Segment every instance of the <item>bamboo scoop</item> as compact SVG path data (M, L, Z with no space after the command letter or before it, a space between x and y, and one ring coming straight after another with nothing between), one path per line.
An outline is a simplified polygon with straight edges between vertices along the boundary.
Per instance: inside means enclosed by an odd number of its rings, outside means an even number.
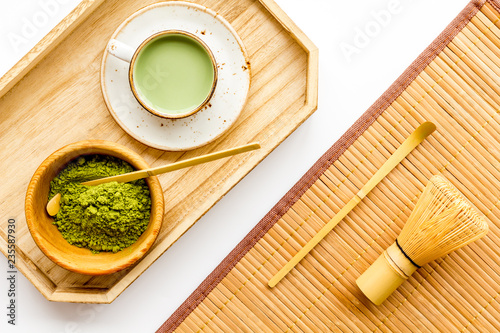
M200 164L231 156L261 148L260 143L256 142L241 146L192 158L163 166L143 170L139 170L132 172L110 177L102 178L81 183L83 185L91 186L114 181L123 183L161 174ZM58 212L60 208L61 193L57 193L47 204L46 209L50 216L55 216Z
M272 288L287 274L326 236L356 205L393 169L418 145L437 128L432 122L425 122L418 127L402 144L362 188L324 227L267 283Z
M454 186L441 176L433 176L424 190L409 218L395 242L358 278L356 282L360 289L374 304L379 305L390 295L419 268L427 263L458 249L484 236L488 231L488 225L482 216L479 216L469 203Z

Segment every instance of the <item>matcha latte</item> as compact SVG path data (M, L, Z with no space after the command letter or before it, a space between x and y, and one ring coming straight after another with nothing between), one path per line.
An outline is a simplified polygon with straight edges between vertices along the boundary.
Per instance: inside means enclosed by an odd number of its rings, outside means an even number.
M139 102L147 109L156 115L175 118L189 115L200 109L210 97L214 89L216 78L215 62L208 48L199 40L187 33L182 32L165 32L155 36L144 43L132 60L131 69L131 83Z

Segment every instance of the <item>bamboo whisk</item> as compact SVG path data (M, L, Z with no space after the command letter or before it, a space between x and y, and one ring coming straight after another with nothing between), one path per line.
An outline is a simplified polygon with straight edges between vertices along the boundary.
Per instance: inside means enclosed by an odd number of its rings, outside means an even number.
M395 242L358 278L356 282L360 289L374 304L379 305L395 290L419 268L427 263L458 249L484 236L488 231L488 225L484 218L478 215L468 202L454 186L441 176L433 176L421 195L407 222Z

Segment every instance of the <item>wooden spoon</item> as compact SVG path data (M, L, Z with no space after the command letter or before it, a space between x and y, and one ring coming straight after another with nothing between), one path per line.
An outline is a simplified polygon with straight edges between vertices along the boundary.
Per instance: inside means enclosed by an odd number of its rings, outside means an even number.
M330 221L299 250L291 260L287 263L269 280L268 285L271 288L275 287L277 283L283 279L299 262L348 214L369 192L383 179L415 148L428 136L435 131L436 127L432 122L425 122L416 129L401 145L359 191Z
M157 175L184 168L212 161L223 158L258 149L262 146L257 142L209 154L196 157L182 161L158 167L135 171L115 176L102 178L81 183L83 185L91 186L114 181L122 183ZM55 216L58 212L60 208L61 193L57 193L47 204L46 209L50 216Z

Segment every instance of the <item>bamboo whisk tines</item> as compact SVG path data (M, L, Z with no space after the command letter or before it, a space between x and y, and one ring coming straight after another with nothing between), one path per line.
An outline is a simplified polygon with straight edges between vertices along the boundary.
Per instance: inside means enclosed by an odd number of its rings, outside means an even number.
M458 249L484 236L488 231L488 225L454 186L441 176L434 176L429 181L396 241L360 276L356 282L365 295L374 303L379 305L416 270L427 263Z

